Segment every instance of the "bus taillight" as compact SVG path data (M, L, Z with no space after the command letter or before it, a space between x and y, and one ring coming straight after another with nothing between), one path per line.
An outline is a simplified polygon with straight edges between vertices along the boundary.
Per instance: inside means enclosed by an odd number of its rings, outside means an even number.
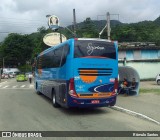
M74 82L74 78L71 78L69 82L69 94L74 97L78 97L75 91Z
M79 40L77 39L79 38L74 38L75 41Z

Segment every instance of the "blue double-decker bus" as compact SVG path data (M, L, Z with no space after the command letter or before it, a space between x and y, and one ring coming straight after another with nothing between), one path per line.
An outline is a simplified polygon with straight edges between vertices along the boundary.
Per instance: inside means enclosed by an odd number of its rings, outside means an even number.
M56 46L54 46L44 51L38 55L36 59L35 78L35 89L38 94L43 94L51 99L54 107L62 106L63 107L93 107L114 106L116 102L117 91L118 87L118 49L117 42L110 41L103 39L76 38L74 39L70 39Z

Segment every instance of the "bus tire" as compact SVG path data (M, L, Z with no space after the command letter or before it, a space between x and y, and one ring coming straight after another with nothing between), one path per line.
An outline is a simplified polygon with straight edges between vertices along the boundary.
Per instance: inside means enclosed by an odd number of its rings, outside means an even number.
M35 92L39 95L43 94L41 92L37 91Z
M42 93L38 91L38 84L36 82L36 93L39 95L43 94Z
M157 80L157 84L160 85L160 80Z
M60 107L61 106L57 103L56 94L53 88L52 93L52 105L56 108Z

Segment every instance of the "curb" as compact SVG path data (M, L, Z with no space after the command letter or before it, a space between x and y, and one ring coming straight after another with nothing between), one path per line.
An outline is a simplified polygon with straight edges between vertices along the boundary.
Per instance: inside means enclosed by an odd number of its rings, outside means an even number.
M154 123L158 125L160 125L160 122L157 121L147 116L140 113L129 110L118 106L113 106L109 108L122 112L123 112L130 115L134 116L141 119L147 120Z

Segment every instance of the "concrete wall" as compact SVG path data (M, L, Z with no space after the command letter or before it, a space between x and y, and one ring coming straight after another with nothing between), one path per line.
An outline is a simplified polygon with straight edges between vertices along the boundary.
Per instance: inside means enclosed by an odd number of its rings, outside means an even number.
M128 62L127 61L126 66L130 66L137 70L137 71L139 74L141 80L144 79L155 79L156 76L159 72L160 74L160 62ZM119 62L119 66L123 66L123 63Z

